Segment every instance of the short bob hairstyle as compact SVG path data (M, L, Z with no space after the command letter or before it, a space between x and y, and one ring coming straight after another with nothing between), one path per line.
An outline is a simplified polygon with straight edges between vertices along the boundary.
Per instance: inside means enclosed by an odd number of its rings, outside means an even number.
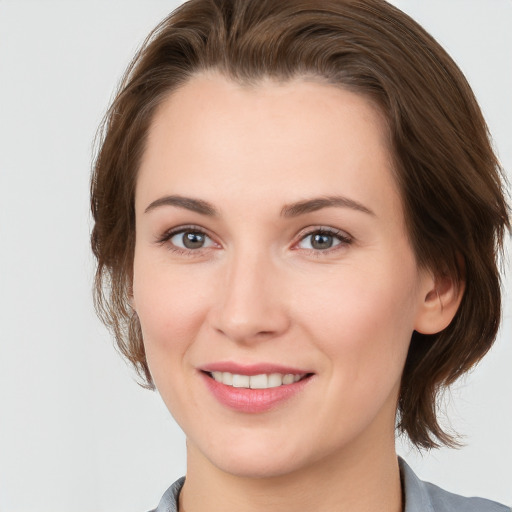
M403 374L397 409L397 426L417 447L432 448L442 444L457 445L456 439L442 429L437 419L439 392L469 370L485 355L495 341L501 314L499 259L505 233L510 227L509 210L504 195L504 175L492 148L487 126L473 94L463 74L439 44L412 19L383 0L189 0L173 12L152 31L129 66L101 128L91 184L91 205L94 224L91 240L97 263L94 300L101 319L112 329L120 352L133 364L146 387L154 388L146 359L139 321L130 304L135 237L134 197L138 169L153 114L163 100L197 74L212 69L239 83L255 83L264 78L286 81L296 78L313 78L365 96L382 111L387 122L394 173L403 204L409 239L419 265L437 276L448 276L465 290L458 312L449 326L437 335L413 334Z

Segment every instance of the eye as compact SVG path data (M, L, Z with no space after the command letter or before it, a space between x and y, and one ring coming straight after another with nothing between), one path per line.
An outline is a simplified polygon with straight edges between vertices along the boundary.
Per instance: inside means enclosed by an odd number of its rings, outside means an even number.
M177 248L188 250L195 250L210 247L215 245L212 239L202 232L197 230L188 229L173 233L168 237L168 241Z
M307 234L301 239L297 245L301 249L320 251L326 251L337 246L350 244L352 240L350 236L343 232L336 230L319 229Z

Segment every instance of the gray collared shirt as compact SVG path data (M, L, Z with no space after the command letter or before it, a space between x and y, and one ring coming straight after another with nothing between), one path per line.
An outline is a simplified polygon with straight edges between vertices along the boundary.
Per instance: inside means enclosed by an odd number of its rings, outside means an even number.
M512 508L483 498L468 498L448 492L430 483L421 481L403 459L399 458L399 462L405 497L405 512L512 512ZM185 480L184 476L173 484L164 494L157 508L150 512L178 512L178 497Z

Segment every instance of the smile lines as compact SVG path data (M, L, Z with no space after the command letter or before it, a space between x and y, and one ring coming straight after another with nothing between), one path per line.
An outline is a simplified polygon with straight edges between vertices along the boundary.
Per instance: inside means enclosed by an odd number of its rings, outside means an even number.
M273 388L297 382L310 374L284 374L278 373L251 375L234 374L229 372L212 371L207 373L216 381L225 385L238 388L263 389Z

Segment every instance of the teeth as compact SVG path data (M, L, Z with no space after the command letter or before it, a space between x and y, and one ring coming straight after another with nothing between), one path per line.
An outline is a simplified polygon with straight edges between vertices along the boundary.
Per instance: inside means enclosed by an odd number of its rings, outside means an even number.
M222 372L222 380L219 379L218 381L221 382L226 385L233 385L233 374L232 374L228 372Z
M285 385L292 384L294 381L294 375L290 374L285 374L283 378L283 385Z
M261 375L250 376L249 380L249 384L251 389L264 389L268 388L268 378L266 374L259 374Z
M270 374L268 380L268 387L278 387L282 385L283 384L282 380L283 376L282 374Z
M250 377L246 375L233 374L232 379L232 383L233 387L245 388L249 388L250 386Z
M211 373L212 376L215 381L231 386L240 388L265 389L276 387L283 385L288 385L298 381L306 374L281 374L277 373L269 374L262 374L251 376L216 371Z

